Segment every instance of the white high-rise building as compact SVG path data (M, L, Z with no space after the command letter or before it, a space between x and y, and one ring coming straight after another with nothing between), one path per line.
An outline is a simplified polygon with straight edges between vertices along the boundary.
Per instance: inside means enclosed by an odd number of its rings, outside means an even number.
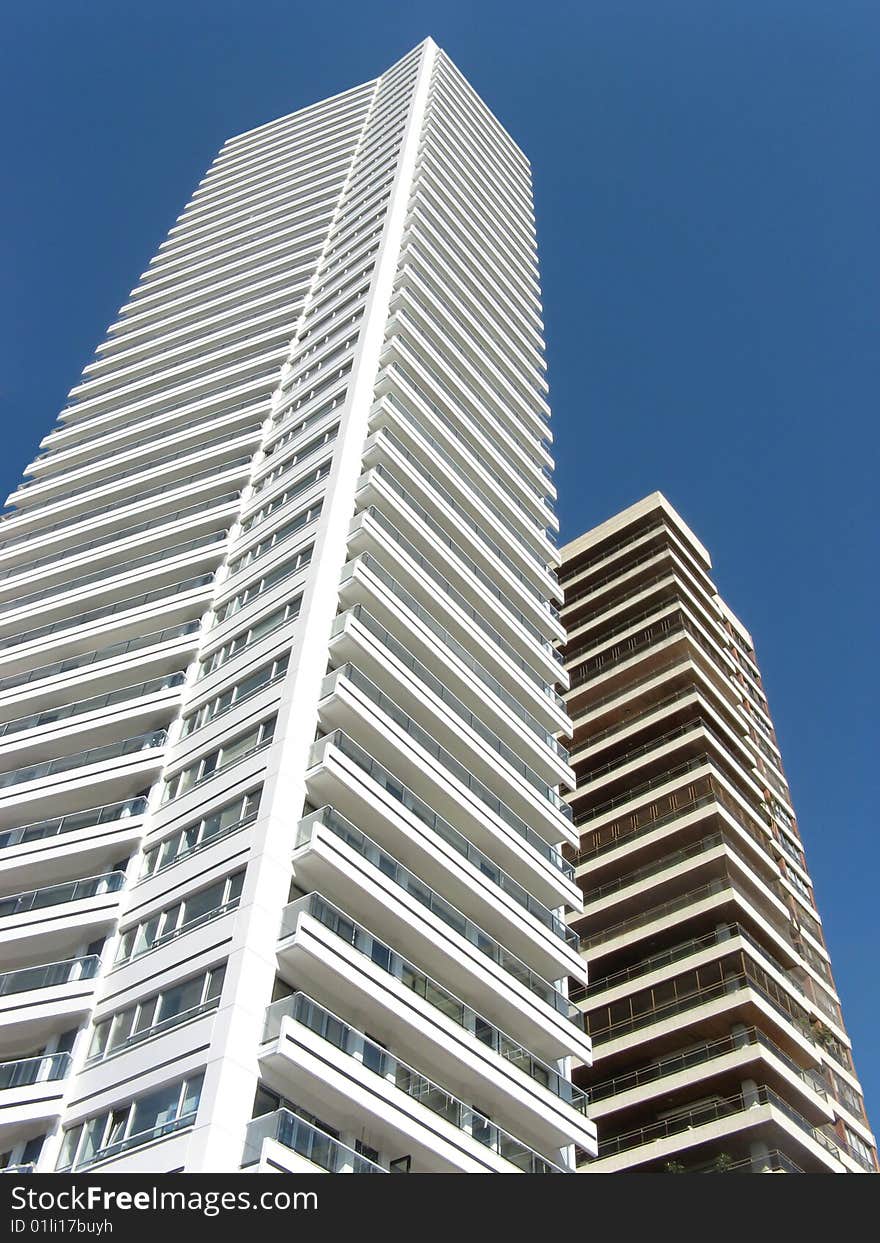
M563 917L583 903L560 845L578 845L559 789L574 777L555 735L571 729L557 688L567 685L554 645L561 641L539 293L528 161L447 58L429 39L378 79L228 141L136 287L9 502L0 547L0 1145L5 1168L158 1172L272 1170L513 1172L573 1169L575 1148L595 1152L595 1131L569 1064L589 1062L590 1044L567 997L567 977L584 982L585 966Z

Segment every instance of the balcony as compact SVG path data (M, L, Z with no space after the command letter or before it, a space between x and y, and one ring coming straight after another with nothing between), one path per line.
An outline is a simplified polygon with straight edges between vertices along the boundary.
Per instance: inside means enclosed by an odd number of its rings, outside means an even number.
M661 1103L665 1109L680 1094L708 1093L711 1089L723 1093L739 1086L744 1076L763 1081L766 1086L778 1089L787 1099L798 1103L798 1107L814 1126L833 1122L834 1116L822 1075L816 1069L805 1069L759 1027L738 1027L733 1032L655 1059L648 1064L621 1073L591 1086L593 1113L600 1130L620 1129L623 1114L632 1122ZM716 1026L709 1019L704 1030L712 1033ZM798 1048L799 1057L807 1056Z
M440 777L411 763L394 763L393 772L342 731L335 731L313 745L307 779L310 799L315 805L328 804L385 843L394 847L417 871L426 867L429 874L444 878L441 886L463 881L462 868L449 858L446 825L455 825L450 840L459 841L463 836L470 845L471 863L480 853L492 861L487 877L508 874L512 883L505 888L512 894L517 885L531 896L529 911L548 927L552 926L539 912L568 905L581 910L580 892L563 868L561 855L536 836L534 843L483 812L481 805L457 798ZM477 898L480 909L486 910L485 880L474 890L474 883L468 883L469 903ZM522 924L516 930L508 924L504 936L522 936ZM565 934L566 944L574 950L574 939ZM446 865L441 873L436 870L445 855ZM563 955L570 970L571 953ZM463 869L473 879L471 870Z
M371 505L361 509L352 522L349 538L349 556L366 552L390 563L395 577L409 588L429 611L442 610L446 628L454 627L458 639L466 645L475 645L482 656L486 645L476 634L475 627L490 637L496 653L507 655L539 689L548 702L541 705L548 715L547 726L560 731L568 726L564 702L552 685L564 677L561 660L553 644L531 625L528 619L496 597L489 579L480 580L477 587L458 571L456 563L445 562L442 572L430 557L432 545L422 539L420 548L381 509ZM447 574L450 569L455 579L454 583Z
M274 1073L304 1107L331 1111L334 1122L346 1130L367 1129L371 1144L382 1152L406 1148L414 1159L414 1172L562 1172L559 1167L488 1120L486 1116L428 1078L300 991L269 1006L260 1061L269 1073ZM376 1096L383 1104L377 1109Z
M4 1148L12 1148L40 1126L48 1126L61 1115L65 1079L71 1066L70 1054L65 1052L0 1063L0 1141Z
M603 1057L629 1054L642 1043L653 1053L678 1050L687 1029L697 1026L701 1032L726 1032L735 1020L773 1032L775 1041L791 1060L820 1063L821 1030L808 1009L797 998L802 996L781 967L740 928L734 925L734 934L729 940L722 931L704 950L708 937L690 943L693 953L689 969L663 973L651 982L646 976L632 989L620 981L630 973L622 972L598 981L602 994L588 1000L590 1036ZM659 980L663 1000L655 1000L651 990ZM652 962L644 964L650 973Z
M6 887L21 884L38 872L38 879L44 884L61 882L77 871L97 873L123 855L127 854L140 836L147 807L147 797L140 796L0 831L0 881Z
M103 572L105 576L126 572L130 562L124 561L134 546L140 549L151 543L159 543L159 548L153 555L157 561L174 554L168 546L172 525L189 518L188 528L178 527L174 534L197 526L230 520L237 511L238 489L203 500L197 505L187 505L172 513L162 512L147 520L128 526L116 526L89 540L73 545L67 544L53 553L13 567L0 575L0 583L11 577L29 576L36 570L42 570L42 578L59 576L61 580L35 598L77 589L91 579L101 577L98 573L79 578L75 577L78 570L104 560L111 562ZM20 597L21 585L17 597L2 606L4 611L27 602ZM148 534L133 546L129 541ZM86 553L92 554L88 559L84 559ZM17 587L14 581L9 589Z
M66 1052L3 1062L0 1062L0 1099L16 1089L62 1080L68 1073L71 1062L70 1054Z
M153 619L148 606L157 605L157 612L186 607L192 602L178 598L186 594L210 587L213 583L213 572L192 577L94 609L16 634L10 638L0 640L0 650L15 649L52 637L56 640L49 647L53 652L62 644L81 644L95 632L81 633L90 622L110 623L117 617L119 630L129 629L131 621ZM203 591L202 596L207 599L208 591ZM12 656L19 655L16 649Z
M586 1096L555 1067L527 1049L316 893L285 907L278 951L280 969L328 1008L349 1009L356 1004L374 1038L394 1044L400 1054L415 1062L429 1058L434 1071L463 1095L473 1098L489 1093L494 1103L493 1115L500 1125L515 1125L527 1143L542 1151L575 1142L591 1150L595 1139L595 1127L586 1117ZM580 1056L589 1059L588 1047Z
M481 717L471 712L440 678L409 656L406 647L387 635L388 646L384 650L376 644L362 644L356 663L347 662L326 676L321 688L322 716L330 726L348 724L350 715L335 698L347 684L369 700L400 729L418 739L431 738L442 744L447 754L464 754L466 764L483 788L500 787L508 807L520 818L532 819L551 843L565 837L571 845L577 839L570 825L570 810L555 788L547 784L535 770L521 758L520 749L509 746ZM375 744L384 749L386 742L384 737ZM363 666L369 667L374 677L369 676ZM333 720L338 713L345 719Z
M41 953L46 954L72 949L76 943L93 939L102 927L107 928L114 922L118 914L119 894L125 883L125 872L117 871L102 875L50 886L0 899L0 943L9 964L36 953L35 940L39 938Z
M259 1172L319 1173L387 1173L388 1171L286 1109L281 1109L252 1120L248 1127L242 1163L242 1169L249 1169L256 1165Z
M403 940L441 973L453 978L455 987L464 993L487 994L486 1004L511 1010L506 1021L522 1023L523 991L565 1019L582 1021L581 1015L561 992L427 885L421 876L409 870L341 816L332 815L318 821L311 817L304 835L298 835L294 863L297 882L337 892L353 916L364 920L380 935ZM474 948L499 970L494 970L472 953ZM395 889L389 892L384 881L390 881ZM413 906L424 908L424 916Z
M441 892L461 909L473 914L488 933L551 980L567 971L585 981L585 966L577 951L577 934L519 883L414 794L363 753L360 758L372 770L361 791L341 783L339 793L353 796L342 800L380 845L393 848L397 858L435 891ZM322 829L344 840L358 831L335 807L327 806L300 821L294 849L298 850L316 839ZM380 794L384 789L401 807L386 807Z
M453 787L461 786L517 834L532 843L536 839L544 844L538 851L551 859L559 854L556 843L564 839L572 845L577 839L566 818L551 799L542 799L511 781L503 781L491 764L478 764L477 748L467 737L448 729L441 731L447 746L436 740L437 731L424 728L403 708L354 665L346 665L327 676L322 686L320 713L325 726L347 728L368 738L378 757L395 761L402 748L410 756L423 754L433 762L431 767L442 772L443 780ZM505 798L499 797L490 786L500 786ZM465 757L463 761L451 752L452 745ZM485 781L473 773L477 765ZM560 859L560 870L567 871L567 865ZM434 725L443 714L435 713ZM538 830L530 826L536 821Z
M402 459L412 476L413 485L442 516L444 506L452 511L460 523L475 538L474 545L479 555L485 556L484 546L490 550L493 558L530 594L546 595L548 599L559 592L558 585L535 550L512 530L493 504L488 503L472 491L473 481L457 464L450 460L444 449L434 440L424 445L424 434L420 429L415 433L417 440L422 440L423 456L417 456L409 451L394 432L387 425L372 434L364 447L364 469L387 460L393 463ZM465 498L465 504L460 503L437 477L441 471L458 489ZM486 535L487 529L509 541L504 548ZM424 457L428 457L432 467L426 467Z
M787 1143L798 1143L809 1172L846 1172L837 1147L821 1130L811 1124L776 1093L763 1085L754 1090L717 1099L620 1135L603 1138L600 1142L598 1157L591 1167L596 1172L614 1172L646 1165L672 1155L683 1147L690 1151L703 1143L716 1143L720 1138L740 1135L744 1131L751 1131L753 1136L779 1137L780 1130Z
M401 530L406 540L417 547L420 556L441 565L443 575L453 581L458 591L467 598L471 606L496 619L495 623L512 632L514 644L524 655L562 638L548 606L545 610L536 598L528 615L519 607L520 603L528 605L530 598L523 592L518 593L518 598L501 589L491 572L480 567L457 542L449 537L444 526L432 519L401 485L396 483L380 465L361 477L357 497L359 508L382 513L387 528ZM560 665L556 672L561 679L565 675Z
M9 809L6 818L14 814L13 807L38 802L48 813L61 803L69 804L71 787L79 787L87 783L109 796L118 795L129 798L135 790L144 788L161 766L167 734L166 730L156 730L117 742L0 773L0 794L7 793L3 805Z
M620 858L625 850L634 854L641 845L652 849L657 833L715 803L729 814L735 825L772 862L773 856L770 850L771 840L755 813L749 818L747 805L734 798L712 771L691 779L683 788L672 789L659 796L655 792L672 783L677 776L684 776L702 766L712 768L713 762L708 753L664 773L661 777L642 784L610 803L593 810L596 819L614 806L631 801L643 794L656 796L647 803L592 829L590 821L580 825L583 835L579 848L572 861L575 867L583 869L582 875L593 874L605 866L616 869L623 865ZM773 873L778 872L774 862ZM619 850L621 855L611 855Z
M49 708L4 722L0 726L0 740L12 737L17 733L39 728L46 732L45 727L63 723L84 714L89 714L126 704L137 706L137 701L183 685L186 676L181 670L174 673L117 689L103 694L86 698L58 707Z
M421 644L421 651L431 650L434 659L443 658L444 665L460 692L474 697L476 702L487 703L487 692L504 704L502 712L488 700L512 737L518 737L521 731L508 722L511 715L515 716L537 743L549 748L557 760L543 760L548 768L548 780L555 784L562 780L573 783L567 753L555 736L526 706L524 699L535 696L537 708L545 713L549 686L531 669L526 661L511 653L499 633L481 621L459 596L456 601L494 644L494 649L480 642L481 660L477 658L369 553L363 553L344 567L340 584L340 597L347 602L348 598L364 594L363 587L368 587L371 608L382 613L389 624L397 626L397 638ZM359 602L350 611L349 616L365 619L364 624L382 643L391 632ZM486 665L487 658L501 676L507 675L517 689L512 692ZM334 636L343 630L345 622L342 614L335 623ZM505 666L511 658L516 667L512 680ZM476 637L470 624L466 629L472 642Z
M423 539L427 548L434 550L439 544L449 548L466 572L488 588L511 614L542 638L563 642L565 637L555 606L538 589L533 587L515 568L508 568L506 555L492 541L487 541L480 525L462 520L451 524L457 538L449 536L450 516L460 512L447 502L439 504L433 499L437 486L432 480L428 489L421 489L422 496L434 506L431 512L397 476L402 474L410 486L416 486L421 481L395 463L397 473L393 473L381 462L367 469L360 478L358 494L366 505L389 500L398 520L408 523L416 539ZM474 555L481 559L482 564L474 559Z
M4 1040L8 1042L27 1042L32 1048L77 1022L90 1010L93 1002L95 982L100 968L100 960L95 954L63 961L7 971L0 975L0 1022Z
M0 692L45 681L93 665L111 661L120 656L143 653L142 659L152 662L156 660L172 661L178 653L187 652L197 646L200 621L192 620L78 654L16 674L0 678ZM67 683L50 687L36 686L32 692L43 704L52 699L62 699L69 691L70 684L79 685L79 679L69 679ZM110 671L98 670L112 681L124 675L124 667L113 666ZM189 643L176 645L165 652L149 651L180 639L190 638Z
M0 919L65 903L75 902L102 894L115 892L124 886L125 872L118 871L100 876L69 882L59 885L50 886L0 899Z
M98 526L116 526L131 516L141 513L144 502L157 501L168 494L184 489L184 500L203 490L207 494L202 503L209 504L216 488L222 488L239 477L247 477L247 470L252 460L252 454L243 454L225 463L218 469L216 465L147 489L141 492L134 490L122 502L117 498L110 502L35 528L31 531L4 541L1 553L15 552L16 548L27 552L35 546L42 546L49 535L65 539L64 532L75 529L93 530L96 518L105 518ZM40 565L43 560L13 564L0 574L0 581ZM20 514L22 518L40 515L42 510ZM57 552L51 557L52 562L58 556Z

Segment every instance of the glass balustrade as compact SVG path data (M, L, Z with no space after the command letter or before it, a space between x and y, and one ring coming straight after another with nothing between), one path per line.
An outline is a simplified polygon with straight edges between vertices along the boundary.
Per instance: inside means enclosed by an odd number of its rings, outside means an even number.
M60 986L66 984L96 978L100 965L100 959L96 954L83 957L6 972L0 975L0 997Z
M526 1173L561 1173L561 1169L491 1122L483 1115L398 1058L301 992L269 1005L263 1038L265 1042L278 1036L284 1018L289 1018L307 1028L359 1063L363 1068L379 1077L455 1127Z
M154 750L163 746L167 737L167 730L157 730L118 742L93 748L0 774L0 789L35 780L106 761L122 758L148 750Z
M411 871L378 846L375 842L339 815L327 817L323 825L411 898L427 909L454 932L476 948L524 987L567 1018L575 1012L568 1001L552 984L545 980L427 885ZM297 847L303 847L309 839L297 834ZM315 820L309 826L314 833Z
M0 1091L35 1085L41 1083L61 1080L66 1076L71 1064L70 1053L65 1052L22 1059L14 1061L0 1062Z
M19 826L0 832L0 848L41 840L85 828L91 828L145 814L148 804L147 796L143 795L135 798L123 800L97 807Z
M116 871L98 876L54 885L10 896L0 899L0 917L15 916L35 910L58 905L65 904L119 891L125 883L125 872Z
M248 1126L242 1164L245 1168L258 1162L265 1140L274 1140L329 1173L388 1173L385 1169L286 1109L279 1109L273 1113L253 1119Z
M396 979L462 1029L525 1073L528 1077L562 1101L587 1115L587 1095L556 1070L536 1057L450 992L336 908L316 892L287 905L282 913L281 936L282 942L296 932L301 914L311 916L383 971Z

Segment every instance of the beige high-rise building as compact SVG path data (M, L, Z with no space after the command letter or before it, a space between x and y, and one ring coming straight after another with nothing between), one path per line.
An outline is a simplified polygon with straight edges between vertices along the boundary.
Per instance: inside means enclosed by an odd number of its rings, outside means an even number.
M581 844L570 853L585 900L584 913L571 916L588 968L590 984L573 986L593 1043L593 1066L575 1070L575 1080L589 1091L599 1142L597 1160L583 1155L578 1168L587 1171L876 1172L875 1151L764 689L750 635L716 592L708 552L662 495L656 492L563 548L569 711L574 721L570 755L578 783L570 799Z

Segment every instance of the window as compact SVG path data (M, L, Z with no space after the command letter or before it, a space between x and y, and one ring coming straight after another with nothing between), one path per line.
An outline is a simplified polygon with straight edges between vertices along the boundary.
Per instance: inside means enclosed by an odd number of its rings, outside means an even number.
M242 608L285 579L308 565L311 561L314 545L312 544L301 550L290 559L274 567L261 578L243 589L217 611L217 623L227 620Z
M322 503L318 501L300 512L294 518L277 528L258 543L254 545L229 565L230 574L233 574L246 567L307 525L317 519L321 511Z
M261 618L251 626L240 632L210 655L201 665L197 677L200 680L216 670L250 646L283 625L298 618L303 595L299 594L285 605Z
M292 469L298 464L325 446L334 442L338 434L339 424L338 422L322 434L315 437L290 457L283 460L268 474L259 481L255 488L255 492L259 493Z
M57 1167L63 1171L82 1168L181 1129L195 1122L203 1079L203 1071L186 1079L164 1086L122 1106L94 1117L66 1131Z
M864 1167L873 1171L875 1166L872 1150L852 1128L845 1124L844 1127L847 1143L856 1159Z
M216 1007L219 1001L225 972L224 965L202 973L158 993L154 993L136 1004L95 1025L88 1056L89 1061L98 1060L127 1046L149 1037Z
M165 910L128 929L122 934L116 956L116 964L131 960L186 932L237 907L243 886L244 873L244 869L189 895Z
M204 704L194 713L184 718L181 737L185 737L242 702L253 696L265 687L284 676L288 667L289 653L285 653L262 666Z
M180 830L162 842L145 850L141 878L152 875L169 867L181 859L253 821L258 811L262 785Z
M286 489L268 501L257 511L242 522L241 527L242 532L246 533L259 525L279 509L299 495L314 486L326 477L330 471L332 459L328 458L325 462L285 488Z
M183 794L211 776L225 769L251 753L268 745L272 740L276 718L274 714L269 718L204 755L199 759L177 773L166 782L162 800L164 804Z

